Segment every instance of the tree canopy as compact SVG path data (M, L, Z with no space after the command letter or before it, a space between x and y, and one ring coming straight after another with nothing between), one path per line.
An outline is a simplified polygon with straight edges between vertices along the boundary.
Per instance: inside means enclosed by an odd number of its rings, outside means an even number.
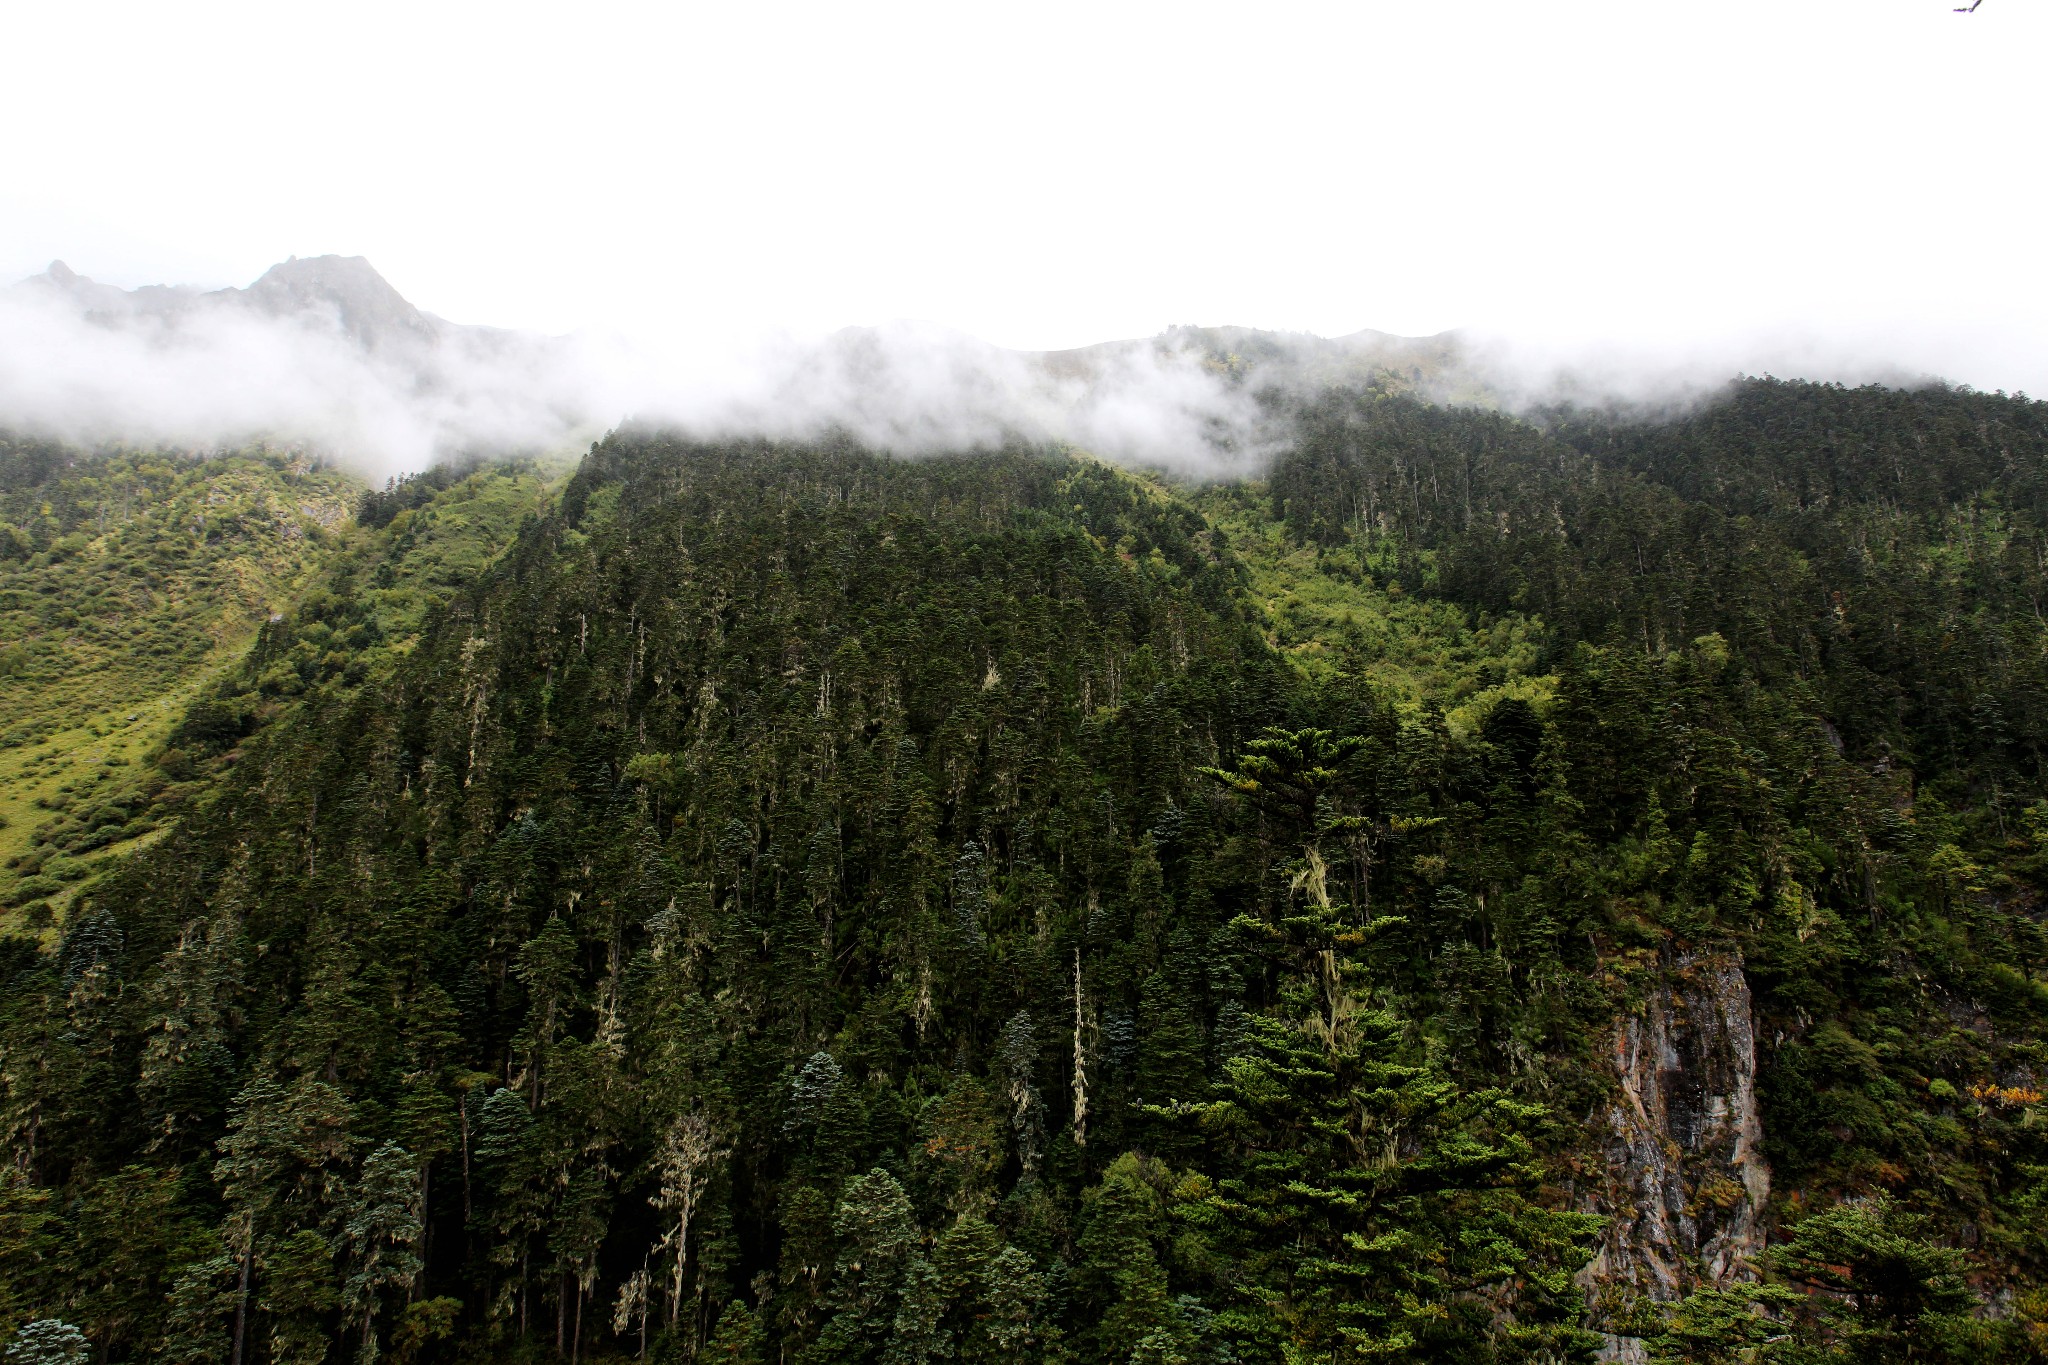
M2048 430L2040 405L2000 396L1753 382L1681 419L1564 410L1525 420L1356 388L1285 400L1296 437L1264 482L1195 490L1038 448L905 461L843 443L692 442L651 429L614 433L552 489L532 466L465 468L370 495L232 667L204 680L159 741L136 808L163 831L95 863L44 921L16 912L0 963L0 1326L35 1360L79 1337L102 1360L556 1359L1209 1362L1589 1360L1608 1331L1675 1359L2029 1359L2040 1347L2048 964L2039 903L2048 866L2048 626L2043 626ZM1594 1198L1597 1116L1624 1102L1612 1037L1702 949L1731 956L1751 993L1773 1249L1727 1278L1693 1267L1680 1297L1615 1306L1587 1297L1608 1220ZM37 529L0 591L39 596L58 538ZM20 456L9 508L63 478L57 458Z

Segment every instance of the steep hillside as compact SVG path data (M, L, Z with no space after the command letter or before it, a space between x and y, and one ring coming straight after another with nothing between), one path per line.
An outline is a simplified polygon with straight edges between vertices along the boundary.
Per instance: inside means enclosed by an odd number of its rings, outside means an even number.
M1295 437L1266 482L1192 491L1051 449L899 461L848 445L697 444L639 429L603 441L558 491L522 468L439 473L364 499L360 527L190 708L156 762L195 784L174 827L79 890L51 952L11 938L0 997L0 1111L16 1174L0 1193L0 1318L65 1317L109 1360L540 1359L1198 1362L1395 1361L2038 1359L2043 1322L2048 788L2032 743L2043 629L2032 611L2040 407L2015 399L1758 384L1673 425L1567 412L1538 425L1357 387L1273 402Z
M375 661L410 649L427 616L459 586L473 582L559 476L530 463L447 466L370 493L355 477L290 452L250 451L201 457L181 452L97 453L17 440L5 448L0 495L0 707L11 723L0 739L0 902L16 932L48 934L81 883L106 859L132 852L208 790L239 738L333 667L340 637L359 679ZM349 620L334 615L336 592L350 595Z
M148 759L196 693L244 654L260 626L320 564L351 517L358 487L352 479L289 453L250 451L200 458L154 452L93 455L33 441L0 441L0 718L0 904L15 907L11 920L30 930L46 928L98 855L130 847L179 799L173 775L151 772Z
M2038 1156L2048 945L2042 923L2048 628L2036 608L2048 579L2039 547L2047 527L2048 423L2042 403L1939 389L1911 392L1745 381L1722 402L1672 423L1564 411L1547 430L1372 394L1329 394L1305 414L1302 442L1272 473L1273 502L1306 553L1369 565L1361 585L1386 594L1398 583L1486 620L1534 622L1540 667L1560 675L1542 754L1558 819L1543 838L1606 972L1649 970L1611 1036L1623 1092L1597 1182L1649 1183L1605 1196L1618 1211L1598 1273L1657 1298L1672 1298L1688 1277L1670 1263L1709 1251L1701 1201L1741 1210L1760 1200L1765 1165L1786 1222L1820 1199L1896 1195L1947 1220L1959 1241L2023 1263L2017 1284L2039 1284L2043 1187ZM1663 1075L1636 1067L1642 1020L1727 1012L1731 1021L1691 1039L1666 1033ZM1701 1142L1700 1092L1712 1110L1755 1104L1753 1131ZM1714 1157L1656 1174L1658 1146ZM1702 972L1726 983L1717 1000L1697 995ZM1692 1096L1660 1117L1666 1090Z

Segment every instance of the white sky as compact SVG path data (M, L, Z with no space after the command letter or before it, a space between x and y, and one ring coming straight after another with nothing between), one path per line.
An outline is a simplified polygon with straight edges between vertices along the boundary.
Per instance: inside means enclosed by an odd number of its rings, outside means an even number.
M20 278L56 258L112 283L245 284L285 254L363 254L418 305L459 321L642 334L776 324L809 329L910 317L956 326L1007 346L1050 347L1149 333L1175 321L1421 334L1464 325L1535 337L1698 348L1779 328L1829 346L1941 365L1956 380L2048 393L2048 254L2043 222L2048 3L1990 0L1966 16L1945 0L1533 0L1330 4L468 4L106 4L71 0L0 11L0 277Z

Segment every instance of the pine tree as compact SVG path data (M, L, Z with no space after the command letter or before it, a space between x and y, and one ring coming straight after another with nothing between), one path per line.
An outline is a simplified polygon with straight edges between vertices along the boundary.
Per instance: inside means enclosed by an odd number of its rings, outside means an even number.
M386 1142L365 1160L361 1176L349 1198L344 1233L350 1262L341 1297L360 1331L358 1365L372 1365L379 1352L375 1323L383 1291L411 1289L423 1268L415 1249L421 1232L417 1173L413 1155L395 1143Z
M984 1269L981 1296L988 1309L979 1322L979 1333L969 1337L963 1359L991 1362L1015 1360L1030 1350L1055 1345L1059 1333L1042 1316L1048 1289L1045 1276L1035 1269L1031 1257L1016 1246L1004 1245Z
M1077 1287L1099 1317L1095 1346L1100 1359L1129 1359L1149 1337L1164 1330L1172 1338L1176 1322L1167 1270L1160 1260L1157 1246L1168 1236L1168 1207L1158 1188L1166 1172L1128 1152L1112 1163L1098 1185L1083 1196L1084 1225L1078 1240Z
M726 1305L720 1315L715 1329L703 1352L705 1358L719 1365L763 1365L766 1358L764 1333L756 1316L742 1301L734 1300Z
M269 1344L270 1358L279 1365L319 1365L326 1359L333 1327L329 1316L341 1301L335 1283L335 1250L317 1229L303 1227L282 1238L274 1239L262 1257L263 1290L258 1303L270 1320Z
M669 1257L667 1322L672 1329L678 1322L689 1249L688 1240L691 1222L705 1194L712 1171L726 1153L708 1116L694 1110L675 1117L668 1125L653 1161L658 1185L649 1202L674 1218L656 1249Z
M899 1302L881 1358L882 1365L926 1365L952 1357L955 1343L943 1322L948 1303L939 1275L928 1258L913 1254L904 1270Z
M1879 1194L1859 1202L1846 1202L1814 1212L1794 1226L1788 1239L1769 1253L1770 1267L1789 1278L1832 1291L1819 1310L1824 1326L1854 1360L1961 1360L1973 1357L1964 1318L1977 1303L1966 1284L1967 1262L1962 1253L1929 1240L1927 1217L1909 1213L1888 1195Z
M9 1365L84 1365L91 1355L91 1344L77 1327L57 1319L40 1319L22 1325L9 1342L4 1357Z
M231 1359L237 1365L243 1357L259 1237L297 1225L317 1224L342 1195L351 1108L342 1092L323 1081L301 1079L289 1087L260 1075L239 1096L213 1172L230 1213L226 1236L239 1267Z
M890 1342L911 1281L913 1266L925 1264L918 1252L919 1234L910 1204L899 1182L879 1167L849 1183L834 1215L833 1232L840 1245L827 1298L831 1315L808 1357L816 1362L851 1365L880 1359ZM928 1266L917 1275L921 1293L927 1293Z

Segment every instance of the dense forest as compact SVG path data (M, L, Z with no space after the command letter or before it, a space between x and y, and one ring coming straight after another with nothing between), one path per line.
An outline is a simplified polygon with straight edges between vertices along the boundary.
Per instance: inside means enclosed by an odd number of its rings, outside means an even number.
M2048 768L2048 406L2002 395L1746 381L1690 414L1456 409L1369 384L1267 396L1287 447L1261 480L1200 489L1045 448L902 460L847 444L701 443L629 427L559 474L526 463L453 468L363 494L351 521L306 534L277 604L190 654L189 691L125 776L116 837L84 850L64 806L17 843L0 954L0 1324L12 1361L666 1360L832 1365L1018 1360L1210 1365L1368 1361L2021 1361L2048 1358ZM340 477L280 456L84 456L14 442L0 471L0 656L54 697L83 595L218 558L179 500L230 466L280 489ZM71 734L52 719L0 737L24 772ZM100 621L182 638L142 597Z

